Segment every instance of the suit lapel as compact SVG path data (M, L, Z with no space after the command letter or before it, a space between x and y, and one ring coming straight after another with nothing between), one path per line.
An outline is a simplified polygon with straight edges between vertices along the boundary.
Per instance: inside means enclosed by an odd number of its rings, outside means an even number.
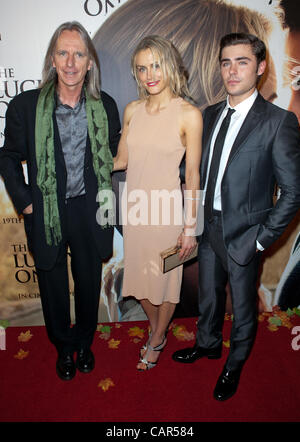
M249 111L243 123L233 144L226 167L229 165L232 160L244 143L251 135L252 131L256 128L264 113L265 107L265 101L259 93L252 106Z
M202 154L201 164L200 169L200 173L202 185L201 188L204 188L205 183L208 164L209 156L211 141L214 130L221 115L226 105L226 100L217 104L214 109L211 110L209 115L205 119L204 126L204 130Z

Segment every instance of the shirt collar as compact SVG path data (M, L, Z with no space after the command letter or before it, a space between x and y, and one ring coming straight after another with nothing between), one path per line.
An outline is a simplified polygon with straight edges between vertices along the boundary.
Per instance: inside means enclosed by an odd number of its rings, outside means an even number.
M68 105L63 105L60 99L56 89L55 90L55 108L58 108L60 106L66 106ZM85 99L85 95L84 88L82 88L79 100L76 105L76 106Z
M234 107L230 106L229 101L229 96L227 96L227 101L225 109L228 110L228 108L234 109L236 111L233 116L246 115L252 106L257 97L258 93L257 89L256 88L252 95L244 100L240 103Z

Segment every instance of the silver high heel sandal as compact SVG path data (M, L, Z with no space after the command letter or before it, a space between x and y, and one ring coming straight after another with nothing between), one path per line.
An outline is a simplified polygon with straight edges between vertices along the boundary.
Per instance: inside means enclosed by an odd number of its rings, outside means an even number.
M158 358L156 362L152 362L148 361L147 356L150 350L151 351L157 351L162 352L164 349L166 345L166 340L167 341L166 336L160 345L153 347L148 342L147 347L146 353L144 357L145 358L140 359L140 362L146 365L146 369L138 368L139 371L145 371L153 368L157 365L159 358Z
M142 359L145 355L145 352L142 356L141 352L144 350L146 352L152 336L152 332L149 332L148 335L148 339L146 343L141 347L140 352L140 361L142 361Z

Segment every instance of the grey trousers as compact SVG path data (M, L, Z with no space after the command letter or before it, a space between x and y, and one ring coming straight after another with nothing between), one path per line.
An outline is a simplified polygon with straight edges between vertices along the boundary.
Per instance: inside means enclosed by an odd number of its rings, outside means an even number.
M199 291L198 295L199 313L197 336L197 345L206 348L215 348L222 344L223 339L222 334L226 302L226 286L229 281L233 313L233 320L230 341L230 352L225 367L233 370L241 368L249 355L255 339L257 326L257 280L261 254L258 251L249 264L242 266L233 261L227 252L223 238L222 219L220 214L214 216L210 223L206 221L198 253L199 275Z

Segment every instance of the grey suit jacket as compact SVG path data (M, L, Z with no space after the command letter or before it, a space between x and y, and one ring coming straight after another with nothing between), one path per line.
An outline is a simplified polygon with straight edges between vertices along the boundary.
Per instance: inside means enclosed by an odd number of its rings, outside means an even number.
M265 248L269 247L283 232L296 213L300 206L300 146L299 125L295 115L268 102L259 94L249 112L234 142L226 167L221 184L221 194L224 241L229 254L238 264L245 265L252 259L256 251L256 239ZM204 111L203 151L200 169L201 184L203 190L206 177L211 138L217 122L226 104L226 101L210 106ZM276 182L280 189L280 198L273 204L274 191Z

